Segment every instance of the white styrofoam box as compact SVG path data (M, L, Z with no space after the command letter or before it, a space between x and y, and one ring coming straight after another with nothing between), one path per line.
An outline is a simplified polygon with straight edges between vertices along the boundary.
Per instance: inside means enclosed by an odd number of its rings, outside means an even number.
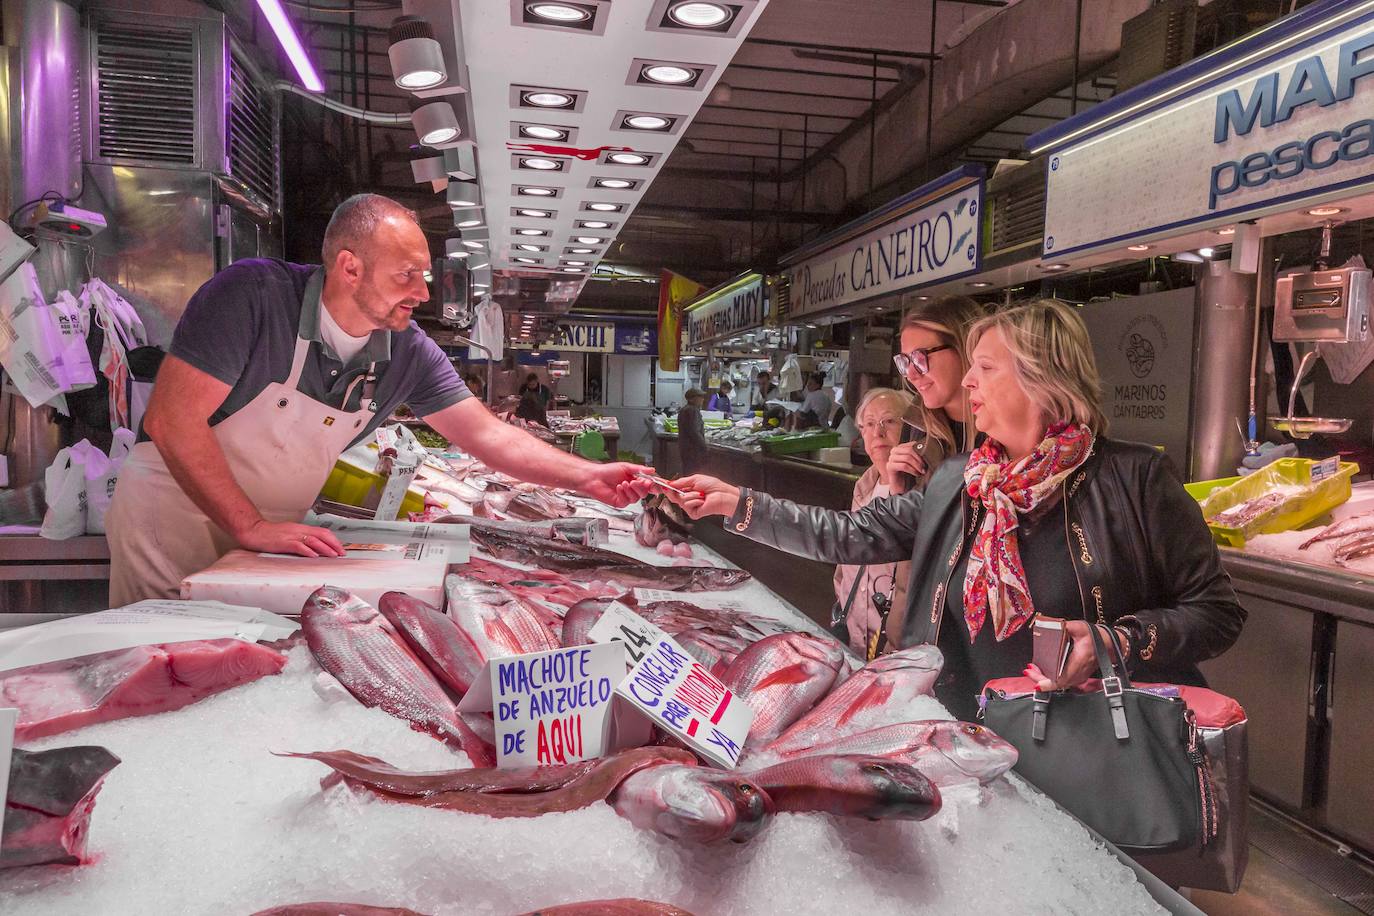
M818 450L818 459L823 463L838 465L849 465L851 453L848 447L841 446L824 448Z

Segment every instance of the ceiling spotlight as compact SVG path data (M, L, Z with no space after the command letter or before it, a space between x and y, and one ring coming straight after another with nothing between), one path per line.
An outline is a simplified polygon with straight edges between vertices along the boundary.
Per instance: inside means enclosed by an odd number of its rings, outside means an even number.
M516 257L512 259L517 263L530 264L535 264L539 263L538 259L525 257Z
M447 201L450 207L457 209L480 206L480 190L477 182L473 180L450 179L447 191Z
M474 228L482 225L482 220L477 218L467 219L456 223L457 228L463 229L468 228Z
M538 170L560 170L562 167L562 163L556 160L542 157L527 157L518 159L519 167Z
M553 196L556 194L556 190L552 188L532 186L522 186L518 188L518 194L525 196L538 196L542 197Z
M565 141L569 139L570 130L538 125L521 125L518 130L521 136L544 140Z
M445 250L448 257L455 258L464 258L470 255L461 245L461 233L453 232L448 235L445 240Z
M637 115L629 115L624 118L621 126L625 128L650 131L663 131L672 126L672 119L658 115L639 114Z
M561 270L566 273L578 273L582 272L583 268L573 267L566 267Z
M413 16L400 16L393 21L388 33L389 48L388 53L395 84L402 89L414 91L434 88L444 83L447 78L442 47L436 39L432 27L424 18Z
M1211 247L1202 247L1197 250L1197 253L1204 258L1212 258L1216 251Z
M1137 245L1133 245L1127 246L1127 250L1135 252L1141 252L1150 250L1151 246L1144 244L1139 244Z
M1229 227L1217 230L1217 234L1223 236L1227 236L1234 235L1236 231L1235 227Z
M980 288L989 287L992 285L991 282L985 281L974 281L969 284L971 287Z
M523 93L520 97L523 103L537 107L552 108L561 108L572 107L575 102L575 97L567 93L544 90L535 90Z
M567 260L563 262L568 266L581 267L587 266L588 262L584 261L576 260Z
M614 189L627 189L633 187L633 182L625 179L607 178L605 179L596 179L594 185L599 188Z
M544 236L548 234L547 230L528 228L515 229L516 234L523 236L531 237Z
M578 227L590 229L605 229L610 228L611 224L609 222L597 220L590 221L578 221Z
M525 244L519 244L514 247L518 250L533 252L539 252L545 250L544 246Z
M1334 216L1346 212L1346 208L1334 206L1324 206L1310 209L1307 211L1308 215L1319 217L1325 217Z
M428 146L435 146L452 142L458 138L461 132L455 111L449 102L440 100L428 103L417 108L411 114L412 123L421 144Z
M687 2L679 2L670 6L667 12L668 18L679 25L691 28L716 28L728 22L732 16L731 10L719 4L694 0Z
M589 248L571 248L567 250L574 254L594 254L596 249Z
M647 165L650 161L650 157L643 154L628 152L620 152L618 153L612 153L607 157L608 161L616 164L638 166Z
M1070 265L1066 263L1056 263L1045 265L1043 269L1047 271L1061 271L1069 269ZM990 283L984 283L983 286L990 286Z
M461 243L466 247L472 249L480 249L484 247L484 242L473 240L465 240Z
M1173 259L1180 262L1198 264L1204 263L1204 259L1199 253L1191 251L1182 251L1173 255Z
M551 211L526 208L520 208L515 212L520 216L535 218L548 218L552 215Z
M589 203L586 207L590 210L601 212L618 212L622 209L622 205L609 203Z
M586 245L599 245L604 244L605 239L596 237L581 236L577 237L574 237L573 241Z
M658 83L672 85L679 85L693 82L701 72L676 65L655 64L642 67L641 74L643 78Z
M592 18L591 10L563 3L549 2L535 2L526 4L525 8L532 16L552 22L567 24L572 23L584 22Z

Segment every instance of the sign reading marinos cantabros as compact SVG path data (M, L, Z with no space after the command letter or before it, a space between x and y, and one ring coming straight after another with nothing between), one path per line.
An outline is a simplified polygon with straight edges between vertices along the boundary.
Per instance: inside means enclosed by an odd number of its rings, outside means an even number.
M1207 57L1185 67L1158 94L1133 102L1128 93L1104 104L1100 121L1075 126L1069 122L1030 138L1032 146L1042 136L1049 152L1044 250L1047 258L1147 238L1185 227L1207 228L1287 210L1358 187L1374 185L1374 4L1354 4L1341 14L1330 13L1299 31L1304 10L1290 17L1271 48L1244 42L1216 55L1229 55L1235 62L1218 61L1206 72Z
M980 267L980 215L982 207L982 181L976 181L918 208L890 218L854 237L844 238L817 254L797 261L786 268L791 294L789 317L801 316L906 289L972 273Z

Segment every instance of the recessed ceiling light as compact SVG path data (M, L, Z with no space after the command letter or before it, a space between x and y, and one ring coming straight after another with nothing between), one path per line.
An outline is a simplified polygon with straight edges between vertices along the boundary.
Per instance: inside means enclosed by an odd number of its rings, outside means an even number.
M622 123L622 127L639 130L656 131L667 130L672 124L671 119L658 115L638 114L626 116Z
M551 211L527 208L521 208L516 211L517 215L534 218L548 218L552 216Z
M576 99L568 93L544 90L536 90L527 92L521 94L521 100L527 104L539 107L552 108L571 107Z
M976 288L990 287L992 285L991 282L985 281L972 281L969 285Z
M590 10L568 4L551 2L535 2L526 4L526 9L531 15L551 22L566 23L584 22L590 19L592 15Z
M699 71L692 70L681 66L662 64L646 65L640 72L645 79L658 83L674 85L689 83L698 77Z
M573 267L566 267L561 270L566 273L578 273L582 272L583 268Z
M604 243L605 239L596 237L580 236L575 238L572 240L580 244L591 245L600 245Z
M728 8L719 4L694 0L672 4L668 10L668 17L677 24L692 28L716 28L728 21L732 14Z
M544 236L548 234L547 230L528 228L515 229L515 233L522 236L536 237L537 236Z
M610 228L611 224L609 222L598 220L594 220L590 221L579 221L577 225L581 228L594 229L605 229Z
M1202 247L1197 250L1198 254L1204 258L1210 258L1215 254L1215 250L1211 247Z
M1346 212L1347 208L1332 206L1324 206L1310 209L1307 211L1308 215L1320 217L1334 216Z
M624 165L633 165L637 166L649 164L650 157L642 154L630 152L620 152L618 153L612 153L607 157L609 162Z
M1234 235L1237 230L1233 227L1228 227L1216 231L1218 235L1227 236Z
M537 252L545 250L543 246L527 244L520 244L515 246L519 250L533 252Z
M521 136L544 140L566 141L570 135L570 130L538 125L523 125L517 130Z
M539 263L537 259L525 257L516 257L512 259L517 263L530 264L535 264Z
M482 219L466 219L455 224L460 229L465 228L473 228L482 225Z
M473 240L465 240L461 243L466 247L472 249L480 249L484 247L484 242Z
M584 261L576 260L567 260L563 262L568 266L576 266L578 267L587 266L588 262Z
M1144 244L1140 244L1134 245L1127 246L1128 251L1141 252L1150 250L1151 246Z
M558 170L562 168L562 164L556 160L539 157L525 157L518 160L521 168L525 168L539 170Z
M620 179L611 178L607 179L596 179L595 186L600 188L615 189L625 189L633 187L633 182L625 179Z
M591 254L595 253L595 249L591 248L570 248L568 252L575 254Z
M604 203L596 202L598 203L589 203L587 206L589 210L601 212L618 212L622 209L622 205L618 204Z
M533 186L521 186L518 190L518 194L526 196L538 196L542 197L549 196L555 196L556 190L552 188Z
M1053 264L1045 265L1044 270L1049 271L1060 271L1068 269L1070 265L1066 263L1057 263ZM990 283L983 285L991 285Z
M916 297L919 301L927 301L931 298L927 295L921 295Z

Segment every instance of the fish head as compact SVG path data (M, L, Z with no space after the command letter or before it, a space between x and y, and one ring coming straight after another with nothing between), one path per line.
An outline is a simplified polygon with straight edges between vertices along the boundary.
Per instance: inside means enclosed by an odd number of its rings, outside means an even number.
M880 670L916 669L938 673L943 669L944 661L943 653L934 645L920 644L884 655L869 663L868 667Z
M346 590L326 585L315 590L306 600L305 609L314 609L318 611L330 612L337 611L345 607L353 597Z
M853 814L871 819L899 819L922 820L939 811L941 800L939 790L929 779L912 765L881 757L843 756L829 759L825 764L835 768L836 784L849 786L856 799L861 798L865 801Z
M772 800L762 788L737 773L722 773L717 783L720 793L733 805L735 813L735 825L728 838L735 843L747 842L759 833L773 814L775 809Z
M1013 767L1019 757L1016 748L987 728L973 723L952 721L942 723L936 728L930 739L931 746L959 771L984 785Z
M725 839L738 843L748 842L761 830L775 810L772 801L758 785L739 774L700 767L683 767L674 770L672 779L664 786L663 797L670 813L681 824L692 825L682 835L705 843Z

